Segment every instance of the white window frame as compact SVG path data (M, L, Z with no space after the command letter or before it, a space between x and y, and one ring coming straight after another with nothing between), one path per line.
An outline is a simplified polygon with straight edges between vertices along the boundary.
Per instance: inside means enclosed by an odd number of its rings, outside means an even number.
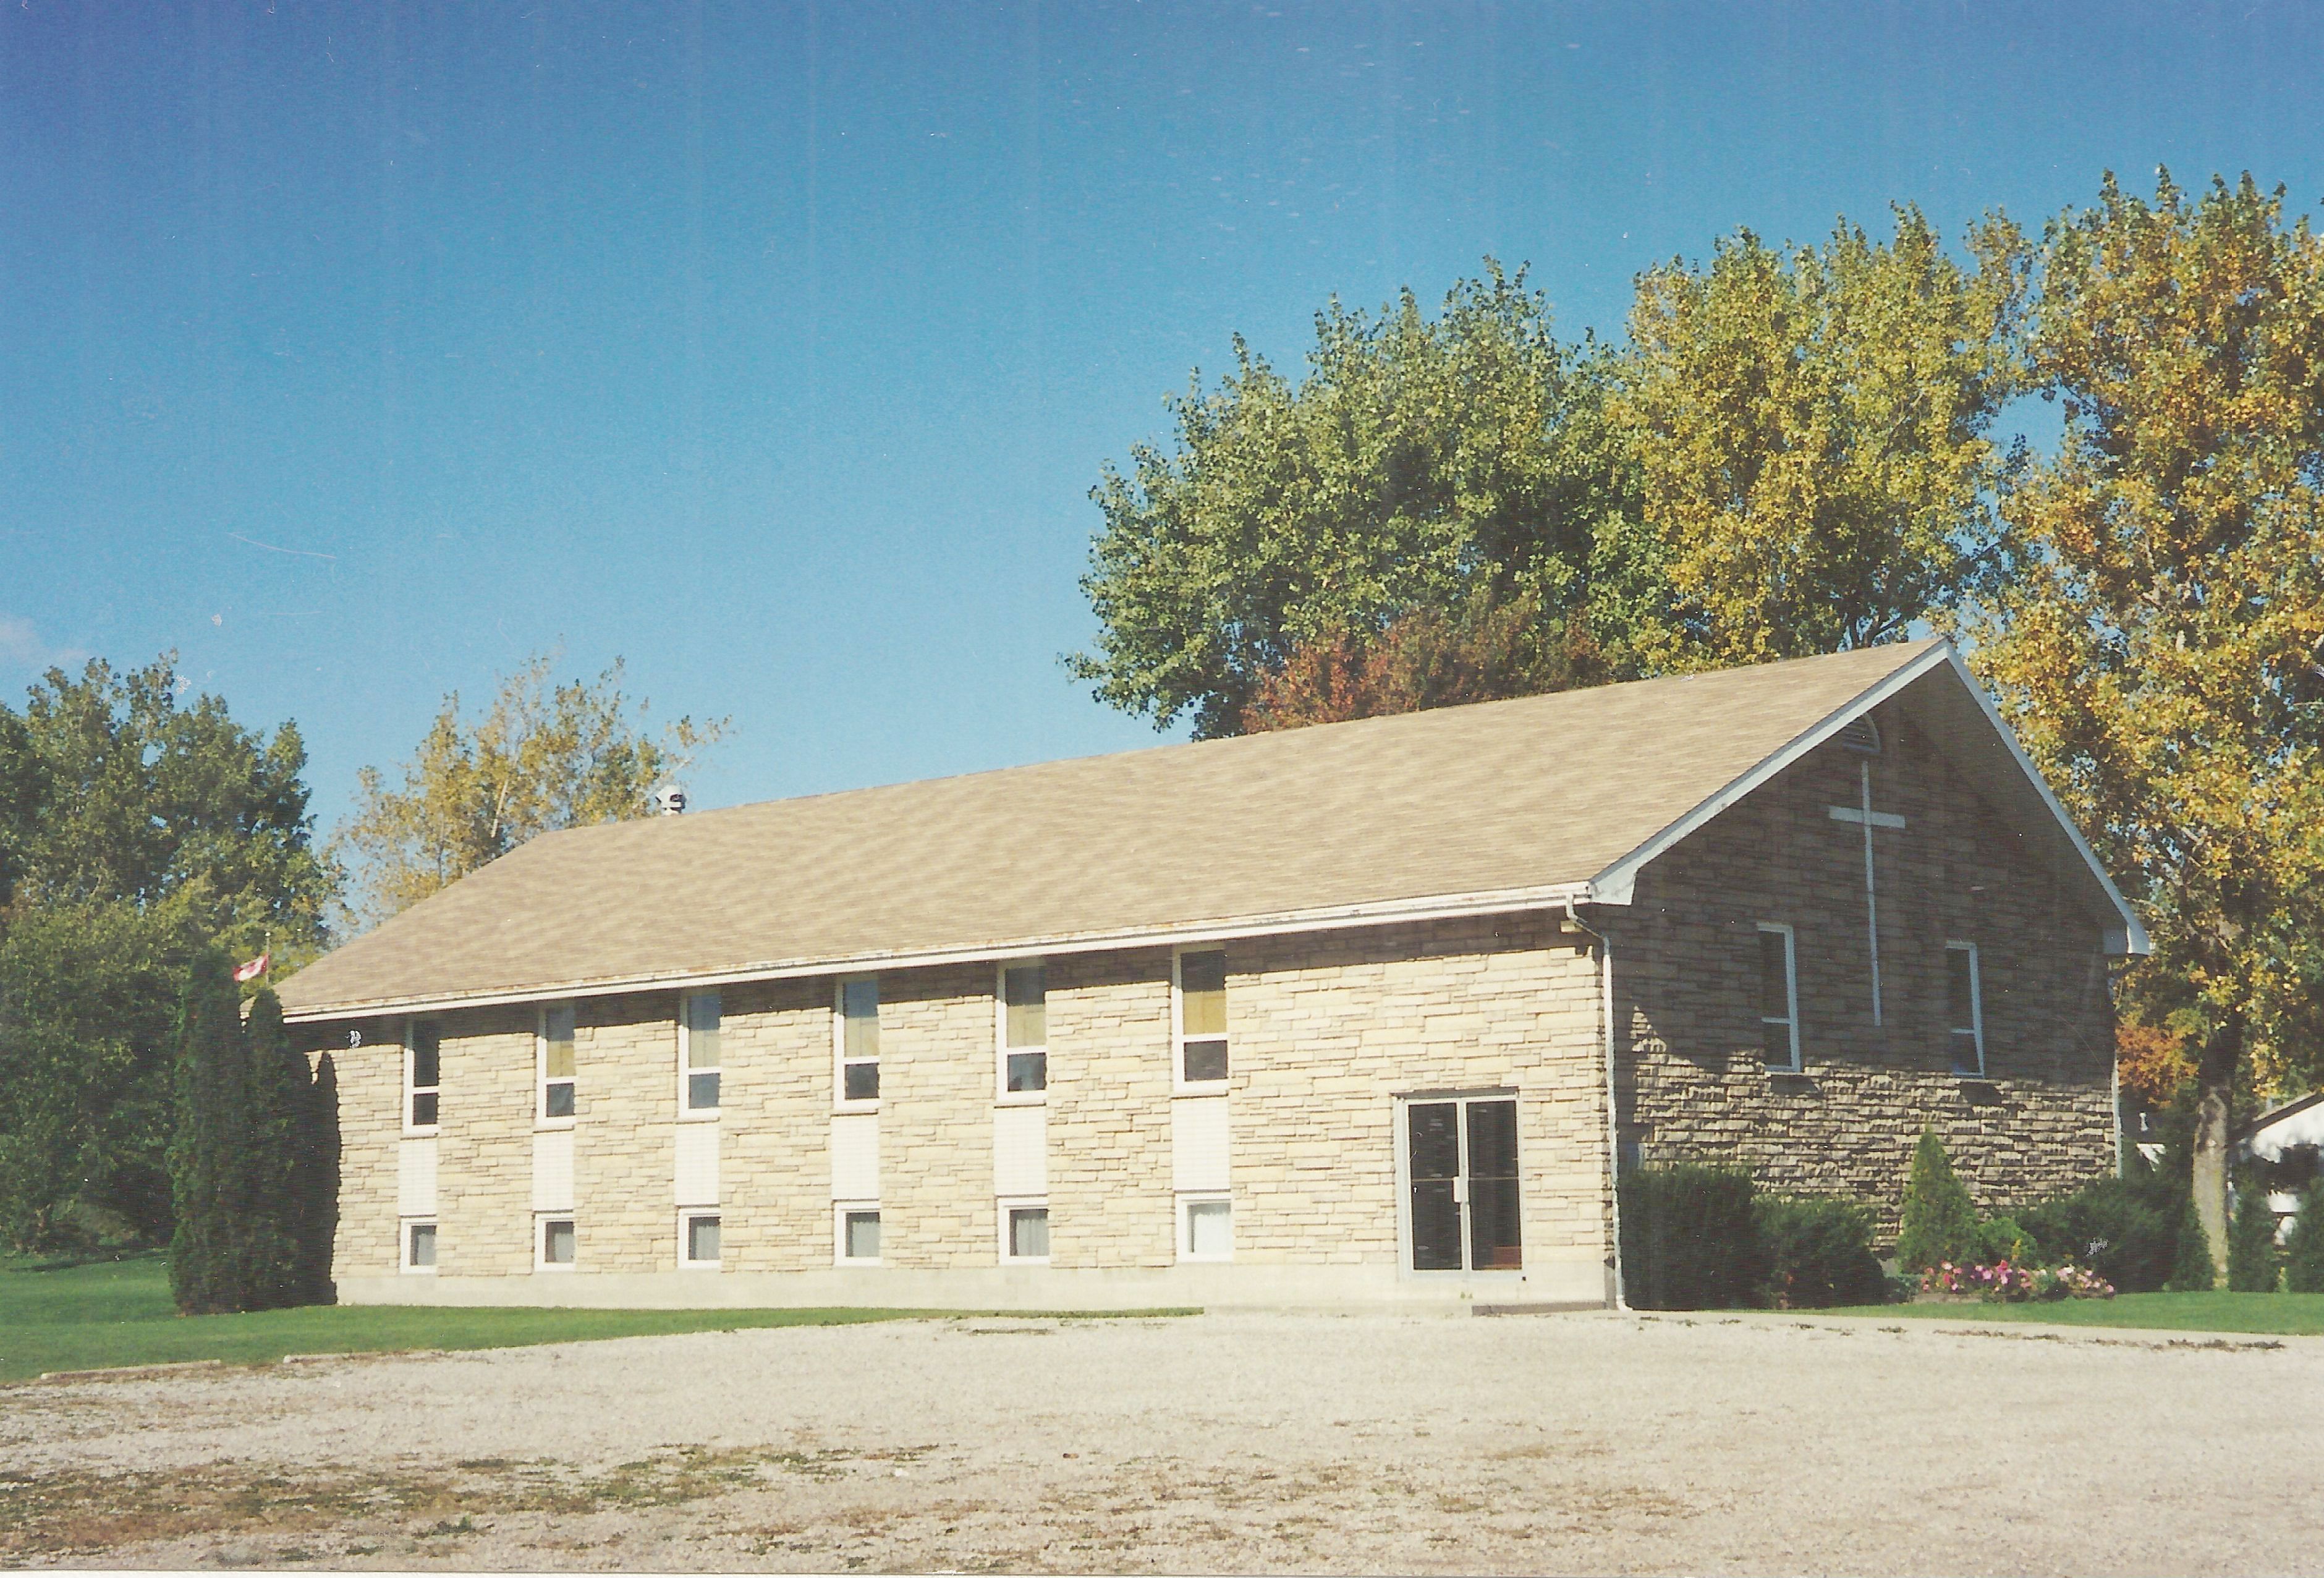
M1228 1048L1229 1077L1217 1080L1188 1081L1185 1077L1185 1048L1189 1038L1184 1031L1185 994L1182 979L1183 958L1188 953L1226 953L1223 944L1203 944L1173 948L1171 966L1171 1066L1173 1094L1182 1096L1224 1095L1230 1088L1235 1058L1230 1005L1228 1031L1222 1035L1204 1034L1190 1038L1198 1041L1226 1040Z
M1050 1256L1017 1256L1010 1252L1010 1216L1012 1212L1037 1209L1047 1213L1049 1207L1048 1196L1043 1195L998 1197L996 1217L998 1259L1002 1265L1050 1265Z
M1753 998L1757 1004L1761 983L1761 965L1756 951L1759 945L1756 937L1772 933L1784 937L1787 1020L1767 1015L1760 1003L1757 1018L1761 1029L1759 1041L1763 1049L1766 1026L1778 1023L1787 1023L1790 1051L1789 1066L1764 1065L1770 1074L1802 1073L1804 1067L1800 1020L1800 1001L1797 983L1795 931L1791 924L1765 921L1757 923L1753 964Z
M1044 985L1044 1042L1038 1047L1010 1047L1008 1038L1007 975L1011 969L1039 968L1046 972L1046 960L1038 955L997 961L994 980L995 1026L995 1104L1012 1106L1036 1106L1047 1104L1046 973ZM1010 1092L1008 1087L1008 1067L1010 1056L1038 1052L1044 1057L1044 1088L1035 1092Z
M536 1021L535 1128L546 1130L569 1130L575 1126L575 1115L554 1116L549 1115L549 1089L551 1083L547 1068L549 1045L549 1021L551 1012L558 1009L573 1012L575 1017L576 1075L555 1082L573 1085L575 1094L575 1106L577 1112L577 1036L578 1020L576 1004L566 1002L544 1005L538 1010Z
M401 1110L400 1115L402 1134L409 1137L428 1137L440 1134L443 1046L442 1026L440 1020L412 1019L405 1021L402 1038ZM438 1083L432 1086L415 1086L417 1030L423 1024L434 1025L437 1043ZM412 1121L414 1098L420 1094L433 1094L437 1099L437 1121L426 1124Z
M834 1249L835 1265L844 1268L877 1268L884 1263L882 1257L851 1258L847 1253L847 1216L857 1213L881 1214L881 1207L877 1200L847 1200L833 1202ZM884 1252L884 1218L882 1223L882 1249Z
M1948 1058L1955 1077L1981 1080L1987 1078L1987 1058L1982 1016L1982 986L1980 953L1976 943L1959 939L1947 940L1946 1021ZM1952 1026L1950 1001L1950 954L1966 952L1969 961L1971 1017L1970 1031L1976 1055L1974 1071L1963 1069L1953 1054L1960 1027Z
M533 1244L536 1272L567 1274L576 1270L579 1261L577 1218L573 1211L535 1212L533 1218ZM551 1262L546 1257L548 1227L554 1223L566 1223L573 1228L574 1259L565 1262Z
M678 1115L680 1121L716 1121L722 1112L725 1082L723 993L714 991L679 993L676 1018L678 1032L677 1082ZM721 999L720 1030L719 1103L703 1109L689 1105L691 1003L705 996Z
M846 1051L845 988L851 983L870 981L877 991L881 977L877 973L860 973L838 978L835 983L832 1001L833 1091L835 1113L877 1112L881 1104L878 1097L851 1100L845 1096L845 1075L849 1061ZM884 993L880 994L873 1022L881 1028L881 1045L878 1054L869 1061L877 1068L884 1057Z
M723 1268L723 1211L721 1207L683 1207L678 1213L678 1264L681 1269L717 1270ZM706 1260L693 1259L690 1254L691 1227L695 1222L705 1217L720 1222L721 1257Z
M1176 1202L1177 1260L1183 1263L1228 1263L1233 1260L1233 1214L1231 1192L1223 1190L1185 1191L1179 1194ZM1192 1250L1192 1207L1196 1204L1225 1204L1229 1208L1229 1248L1224 1254L1198 1254Z
M399 1218L399 1268L401 1274L435 1275L440 1261L442 1243L438 1219L431 1215ZM429 1264L420 1265L413 1262L411 1256L412 1230L420 1227L429 1228L434 1232L435 1257Z

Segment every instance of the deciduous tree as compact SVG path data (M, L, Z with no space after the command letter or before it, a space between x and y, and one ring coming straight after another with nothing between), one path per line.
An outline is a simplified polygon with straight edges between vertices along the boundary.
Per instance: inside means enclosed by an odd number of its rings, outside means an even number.
M448 694L426 736L393 786L375 767L358 774L358 810L337 837L357 878L352 911L358 923L377 923L544 831L650 815L651 790L694 762L724 734L726 719L701 724L683 715L654 736L644 732L648 703L632 704L622 687L623 666L619 659L594 681L552 682L555 656L542 653L502 679L481 719L464 719L458 693Z
M1318 316L1305 379L1296 383L1236 338L1234 369L1212 391L1200 383L1167 402L1177 429L1174 450L1138 446L1126 474L1109 466L1092 494L1105 516L1083 585L1101 623L1093 650L1068 660L1104 701L1166 724L1188 714L1201 737L1238 732L1255 697L1304 647L1308 664L1325 663L1341 641L1368 651L1386 630L1416 613L1452 619L1475 597L1532 610L1545 632L1562 633L1571 619L1620 618L1623 598L1654 600L1653 577L1625 523L1631 469L1603 420L1607 359L1594 346L1563 346L1551 334L1546 300L1489 261L1483 279L1459 282L1432 319L1409 291L1374 316L1332 302Z
M2059 447L2006 494L2003 511L2024 547L2018 573L1986 611L1972 660L2004 700L2022 738L2106 860L2147 909L2157 956L2131 977L2165 982L2200 1032L2192 1188L2205 1239L2224 1269L2229 1106L2239 1066L2289 1070L2312 1047L2318 901L2324 899L2324 245L2248 177L2190 198L2163 174L2149 202L2106 180L2096 206L2052 222L2043 244L2028 350L2032 376L2064 402Z
M1770 248L1747 230L1719 243L1707 267L1675 260L1639 277L1612 415L1639 467L1644 527L1671 593L1667 606L1640 608L1636 639L1643 664L1663 669L1713 667L1821 653L1895 639L1988 581L1999 564L1992 490L2004 461L1991 438L1992 423L2015 383L2010 341L2023 298L2023 238L2006 220L1988 220L1969 235L1969 265L1954 261L1917 208L1903 208L1886 244L1844 222L1821 247Z

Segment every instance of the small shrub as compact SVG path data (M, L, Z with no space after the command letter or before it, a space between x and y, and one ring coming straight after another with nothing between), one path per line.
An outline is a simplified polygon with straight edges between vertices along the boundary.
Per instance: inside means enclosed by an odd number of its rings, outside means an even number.
M2024 1265L2037 1263L2045 1258L2036 1241L2014 1218L2003 1216L1978 1223L1976 1236L1977 1260L1988 1264L2003 1262Z
M2285 1287L2292 1292L2324 1293L2324 1178L2319 1178L2304 1191L2292 1229L2284 1248Z
M1702 1166L1643 1167L1625 1175L1619 1181L1620 1244L1626 1297L1633 1307L1646 1309L1738 1307L1748 1304L1761 1278L1759 1250L1753 1221L1751 1180L1747 1173Z
M2255 1179L2246 1179L2238 1195L2229 1233L2227 1286L2233 1291L2273 1292L2279 1281L2278 1254L2274 1236L2277 1223L2264 1188Z
M2211 1291L2217 1285L2217 1272L2207 1233L2203 1228L2190 1192L2181 1196L2172 1272L2164 1286L2166 1292Z
M1752 1213L1765 1273L1764 1291L1767 1301L1781 1308L1805 1308L1884 1302L1887 1284L1871 1250L1871 1223L1864 1211L1853 1203L1837 1199L1760 1196L1752 1201Z
M2126 1293L2160 1290L2170 1277L2175 1254L2178 1218L2175 1210L2166 1213L2151 1196L2155 1191L2143 1165L2135 1178L2105 1178L2022 1213L2019 1222L2038 1246L2043 1259L2086 1265Z
M1933 1130L1924 1130L1918 1142L1904 1195L1896 1252L1899 1268L1916 1272L1942 1263L1972 1261L1978 1254L1978 1218L1972 1201L1957 1177Z

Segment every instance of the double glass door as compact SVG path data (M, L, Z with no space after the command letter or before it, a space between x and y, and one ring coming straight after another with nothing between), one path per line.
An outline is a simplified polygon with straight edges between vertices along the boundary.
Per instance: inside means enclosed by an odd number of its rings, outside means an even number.
M1504 1096L1415 1101L1406 1105L1411 1271L1519 1270L1522 1264L1515 1099Z

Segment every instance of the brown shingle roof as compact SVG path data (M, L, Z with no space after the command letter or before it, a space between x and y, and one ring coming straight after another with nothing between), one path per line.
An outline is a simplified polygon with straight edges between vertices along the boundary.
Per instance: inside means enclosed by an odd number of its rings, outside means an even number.
M280 987L286 1010L298 1018L867 964L882 958L970 955L1445 901L1486 900L1586 884L1941 643L1919 641L1764 666L1137 752L567 831L539 837L302 970Z

